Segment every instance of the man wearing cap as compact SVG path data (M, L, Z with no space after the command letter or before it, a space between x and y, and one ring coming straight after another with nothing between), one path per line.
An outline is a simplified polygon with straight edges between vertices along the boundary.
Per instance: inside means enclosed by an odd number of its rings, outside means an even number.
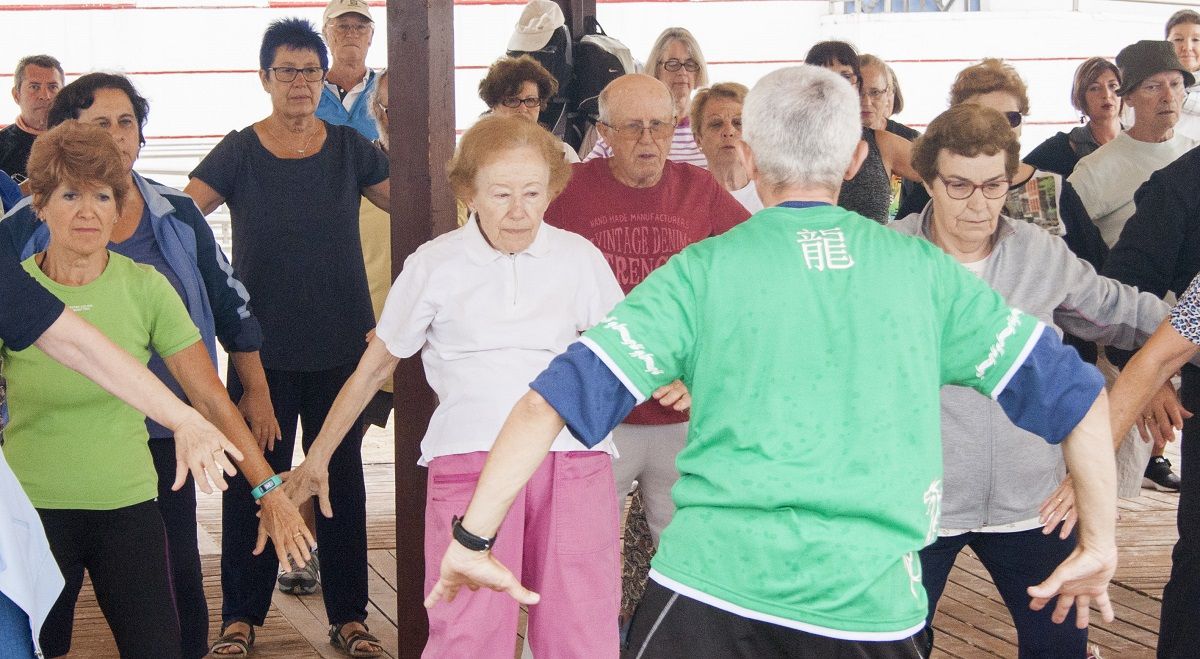
M1116 92L1135 113L1132 127L1081 160L1069 179L1109 247L1115 243L1126 220L1134 213L1134 192L1155 171L1170 163L1199 143L1195 140L1176 133L1174 128L1179 119L1185 88L1194 83L1194 76L1181 65L1170 42L1143 40L1122 49L1116 59L1123 83Z
M316 113L316 117L333 124L351 126L371 141L378 139L378 131L370 111L369 105L377 78L375 72L366 66L366 57L373 38L374 26L367 0L332 0L325 9L323 19L323 34L330 51L331 62Z
M1195 83L1193 75L1183 67L1169 42L1144 40L1121 49L1116 60L1123 81L1117 93L1134 112L1134 123L1129 129L1081 160L1069 180L1110 249L1117 241L1127 221L1135 212L1134 193L1153 173L1169 164L1200 143L1173 130L1179 120L1186 87ZM1171 464L1164 454L1165 444L1155 443L1143 473L1143 485L1163 491L1179 491L1180 479L1172 470ZM1139 467L1148 454L1136 443L1125 450Z

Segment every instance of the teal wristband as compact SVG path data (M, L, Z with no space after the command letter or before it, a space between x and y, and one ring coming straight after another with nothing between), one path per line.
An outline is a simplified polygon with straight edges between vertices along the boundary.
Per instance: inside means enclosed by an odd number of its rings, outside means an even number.
M271 491L282 485L282 479L276 474L265 480L251 490L251 494L255 501L258 501Z

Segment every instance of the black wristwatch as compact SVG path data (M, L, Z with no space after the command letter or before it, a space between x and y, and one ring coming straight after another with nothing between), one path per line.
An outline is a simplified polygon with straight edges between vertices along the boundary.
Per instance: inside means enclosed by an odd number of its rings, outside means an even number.
M452 536L458 543L473 551L485 551L489 550L494 546L496 537L486 538L478 536L464 529L462 525L462 518L458 516L452 516Z

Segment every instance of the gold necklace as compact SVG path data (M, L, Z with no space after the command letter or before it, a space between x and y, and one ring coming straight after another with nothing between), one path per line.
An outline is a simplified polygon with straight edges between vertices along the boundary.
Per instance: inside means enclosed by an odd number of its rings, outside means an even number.
M313 139L320 131L320 125L318 124L315 130L309 135L302 148L294 149L297 155L302 155L306 153ZM288 144L276 134L272 128L267 128L273 138L282 146L287 150L293 150L293 147Z

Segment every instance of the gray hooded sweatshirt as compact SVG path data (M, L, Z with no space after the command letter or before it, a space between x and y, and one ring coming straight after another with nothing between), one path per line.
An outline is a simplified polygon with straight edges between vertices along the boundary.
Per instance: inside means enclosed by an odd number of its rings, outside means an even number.
M941 390L944 475L941 527L953 529L969 529L1020 522L1037 517L1040 505L1058 485L1066 472L1061 448L1011 424L998 403L965 387L945 386ZM1074 255L1063 240L1030 223L1000 216L995 244L981 277L1006 299L1007 303L1038 318L1061 334L1064 330L1082 338L1125 349L1134 349L1146 341L1170 310L1161 299L1097 274L1091 265ZM902 233L931 240L930 228L932 203L920 215L914 214L887 225Z

